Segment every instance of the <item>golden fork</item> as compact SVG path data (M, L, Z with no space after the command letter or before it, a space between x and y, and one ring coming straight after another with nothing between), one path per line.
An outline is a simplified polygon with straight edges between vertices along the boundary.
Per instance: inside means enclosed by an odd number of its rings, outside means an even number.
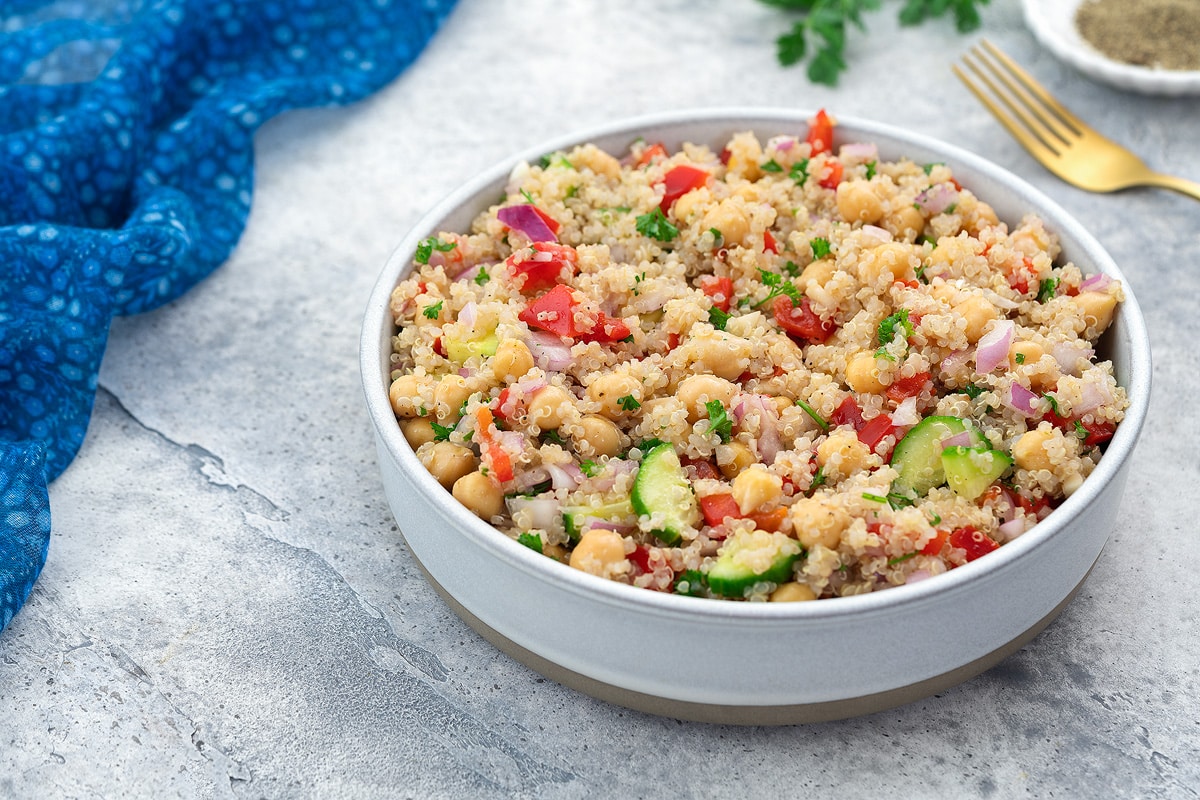
M989 42L983 40L962 57L962 61L990 92L991 96L957 64L952 66L954 73L997 119L1040 163L1063 180L1088 191L1109 192L1137 186L1152 186L1170 189L1200 199L1200 184L1154 171L1133 153L1097 132L1063 106L1009 57ZM1011 113L1006 113L993 97L998 98Z

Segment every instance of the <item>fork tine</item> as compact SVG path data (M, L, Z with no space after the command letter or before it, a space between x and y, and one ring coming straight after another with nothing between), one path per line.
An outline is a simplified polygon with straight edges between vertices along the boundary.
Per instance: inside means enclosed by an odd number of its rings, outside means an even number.
M1039 100L1053 102L1053 98L1014 63L996 48L991 49L1000 66L990 60L987 52L976 46L971 54L997 79L1007 88L1010 96L1020 104L1021 110L1015 109L1002 94L1001 98L1021 116L1023 122L1037 135L1055 150L1062 150L1061 146L1055 143L1055 139L1062 145L1068 146L1083 133L1078 128L1069 125L1055 115L1052 109L1039 104ZM1038 99L1031 95L1030 90L1039 95Z
M987 40L982 38L980 45L1022 83L1027 90L1037 97L1039 101L1077 135L1082 135L1085 131L1089 130L1089 126L1081 120L1060 103L1023 69L1002 51Z
M952 65L952 70L957 76L976 97L1009 132L1023 146L1036 158L1043 163L1058 157L1059 153L1040 137L1033 133L1034 127L1026 128L1006 112L974 81L957 65ZM1022 114L997 89L987 76L981 73L969 60L968 64L993 93L1000 97L1017 115Z

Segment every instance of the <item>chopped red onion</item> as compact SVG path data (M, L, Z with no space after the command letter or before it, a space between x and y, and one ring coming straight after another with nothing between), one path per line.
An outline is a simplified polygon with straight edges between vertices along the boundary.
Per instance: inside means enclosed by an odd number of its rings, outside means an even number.
M888 243L894 240L893 234L885 229L874 225L863 225L860 230L863 239L867 240L865 244L875 245Z
M940 441L941 448L944 449L951 447L970 447L972 444L972 437L968 431L964 431L945 438Z
M781 448L781 443L778 430L779 421L773 403L769 397L756 394L743 395L744 413L752 409L756 411L759 425L759 431L756 443L756 447L760 461L767 465L774 463L775 458Z
M459 376L464 378L468 378L472 376L473 372L470 368L465 367L461 367L457 372Z
M865 162L878 159L878 148L874 143L860 142L843 144L840 149L840 156L844 159L854 159Z
M588 516L589 517L583 517L577 521L578 528L582 532L592 529L600 529L614 531L620 533L626 533L631 531L635 526L623 524L600 518Z
M1090 360L1094 353L1093 349L1083 344L1074 344L1067 342L1060 342L1052 346L1051 353L1063 373L1077 376L1079 372L1078 366L1080 359Z
M538 213L533 205L527 203L500 208L497 212L497 217L499 221L511 229L522 233L532 242L558 242L557 237L544 220Z
M947 354L940 362L940 371L946 374L952 374L963 368L969 361L971 357L970 351L966 350L954 350Z
M501 448L513 456L519 455L523 451L525 443L525 438L523 434L517 431L498 431L497 436Z
M532 469L517 473L514 477L514 484L518 490L524 491L544 482L549 479L548 471L541 467L537 467Z
M915 584L933 577L932 573L927 569L918 569L910 573L906 578L906 585Z
M891 414L891 418L893 426L900 427L916 425L921 421L921 416L917 408L917 398L915 396L906 398L900 403L895 411Z
M1097 273L1084 280L1080 287L1081 292L1095 291L1096 292L1105 292L1112 282L1112 278L1103 273Z
M526 341L538 366L546 371L557 372L564 370L571 362L571 346L554 334L538 331L531 331Z
M1019 383L1013 382L1010 386L1009 392L1008 405L1026 416L1033 416L1038 413L1039 399L1037 395Z
M561 509L559 501L554 498L534 498L518 496L505 499L511 515L523 511L528 511L532 527L544 530L556 530L561 523Z
M478 305L473 301L468 301L459 312L458 317L458 322L473 331L478 320Z
M474 281L478 276L480 272L483 268L485 264L479 263L466 269L455 276L455 280L459 282L467 282Z
M565 489L569 490L573 489L578 485L579 481L577 477L569 472L562 466L555 464L544 464L544 467L549 474L553 489ZM576 467L575 472L578 473L578 477L582 477L582 473Z
M1012 320L1002 319L995 323L991 330L978 341L975 354L976 370L979 374L989 374L1001 364L1007 361L1009 350L1013 341L1016 326Z
M796 139L791 136L782 135L771 138L767 144L769 149L773 146L776 151L781 153L790 151L796 143Z
M1103 384L1099 385L1090 382L1083 384L1080 401L1073 406L1073 410L1076 415L1083 415L1113 400L1107 386Z
M946 183L940 183L930 187L919 193L915 199L914 204L921 210L931 215L939 214L946 210L954 201L957 197L958 193L952 184Z
M1009 521L1003 523L997 528L1006 543L1018 537L1026 531L1026 520L1022 517L1017 517Z

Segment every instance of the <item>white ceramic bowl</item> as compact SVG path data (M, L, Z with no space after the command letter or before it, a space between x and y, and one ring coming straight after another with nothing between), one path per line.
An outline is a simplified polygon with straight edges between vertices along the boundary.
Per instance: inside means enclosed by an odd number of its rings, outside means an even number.
M418 241L440 230L462 230L499 195L514 164L590 140L612 153L623 153L637 136L676 147L685 140L719 147L735 132L753 130L764 140L775 133L804 133L812 113L762 109L724 109L674 113L617 123L543 144L502 162L457 190L420 220L387 263L370 297L361 336L361 368L368 409L374 426L385 493L411 551L438 592L463 619L494 645L538 672L591 695L640 710L682 718L726 723L775 724L825 720L872 712L927 696L982 672L1029 641L1063 609L1098 558L1117 513L1132 452L1148 407L1151 369L1148 340L1140 310L1130 290L1102 344L1101 356L1113 359L1118 382L1127 389L1131 407L1096 470L1070 498L1031 531L993 553L933 579L872 594L806 603L736 603L652 592L600 579L546 558L500 534L454 500L420 464L399 430L387 397L392 322L387 309L391 288L409 273ZM1100 271L1125 281L1114 263L1084 227L1022 180L966 151L882 124L839 118L838 141L876 141L882 158L948 162L961 183L992 204L1002 219L1013 221L1034 210L1062 237L1063 255L1089 273Z
M1061 60L1097 80L1118 88L1139 93L1172 96L1200 95L1200 71L1163 70L1126 64L1109 58L1083 39L1074 23L1076 11L1084 0L1023 0L1026 23L1038 41Z

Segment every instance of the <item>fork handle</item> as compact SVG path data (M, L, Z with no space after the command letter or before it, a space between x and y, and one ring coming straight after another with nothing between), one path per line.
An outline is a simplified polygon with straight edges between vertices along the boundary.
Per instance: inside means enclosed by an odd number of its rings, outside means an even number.
M1176 191L1194 198L1200 200L1200 183L1195 182L1172 176L1158 173L1154 173L1146 182L1147 184Z

